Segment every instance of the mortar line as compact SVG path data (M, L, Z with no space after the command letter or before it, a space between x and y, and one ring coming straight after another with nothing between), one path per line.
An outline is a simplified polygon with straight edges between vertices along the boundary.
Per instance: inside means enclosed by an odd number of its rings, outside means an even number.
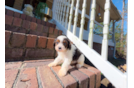
M64 85L57 75L52 68L51 66L50 68L51 70L59 82L63 88L65 88Z
M36 73L37 77L38 85L39 88L43 88L42 84L39 73L37 66L36 69Z

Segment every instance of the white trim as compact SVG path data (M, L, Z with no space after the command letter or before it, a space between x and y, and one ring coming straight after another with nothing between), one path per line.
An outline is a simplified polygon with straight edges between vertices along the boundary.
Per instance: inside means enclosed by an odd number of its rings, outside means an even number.
M21 11L11 7L5 5L5 8L11 10L15 12L17 12L21 14L23 14L23 11Z

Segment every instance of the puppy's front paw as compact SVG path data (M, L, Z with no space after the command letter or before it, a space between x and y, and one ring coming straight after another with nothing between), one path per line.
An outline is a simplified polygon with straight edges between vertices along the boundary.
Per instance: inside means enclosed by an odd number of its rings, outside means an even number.
M60 75L58 76L62 76L61 77L66 75L67 71L63 69L60 69L58 74Z
M79 64L78 65L77 63L76 68L81 68L83 66Z
M52 62L53 63L48 64L49 67L55 66L56 65Z

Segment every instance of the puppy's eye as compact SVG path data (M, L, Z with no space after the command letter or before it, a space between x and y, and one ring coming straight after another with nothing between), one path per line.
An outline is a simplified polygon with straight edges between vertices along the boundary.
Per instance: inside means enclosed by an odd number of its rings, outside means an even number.
M65 44L67 43L63 42L64 45L67 45Z
M59 42L56 42L57 45Z

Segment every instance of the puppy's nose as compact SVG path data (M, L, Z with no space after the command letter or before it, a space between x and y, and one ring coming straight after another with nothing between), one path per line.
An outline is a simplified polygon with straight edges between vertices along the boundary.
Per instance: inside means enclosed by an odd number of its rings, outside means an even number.
M61 48L62 47L59 47L59 51Z

